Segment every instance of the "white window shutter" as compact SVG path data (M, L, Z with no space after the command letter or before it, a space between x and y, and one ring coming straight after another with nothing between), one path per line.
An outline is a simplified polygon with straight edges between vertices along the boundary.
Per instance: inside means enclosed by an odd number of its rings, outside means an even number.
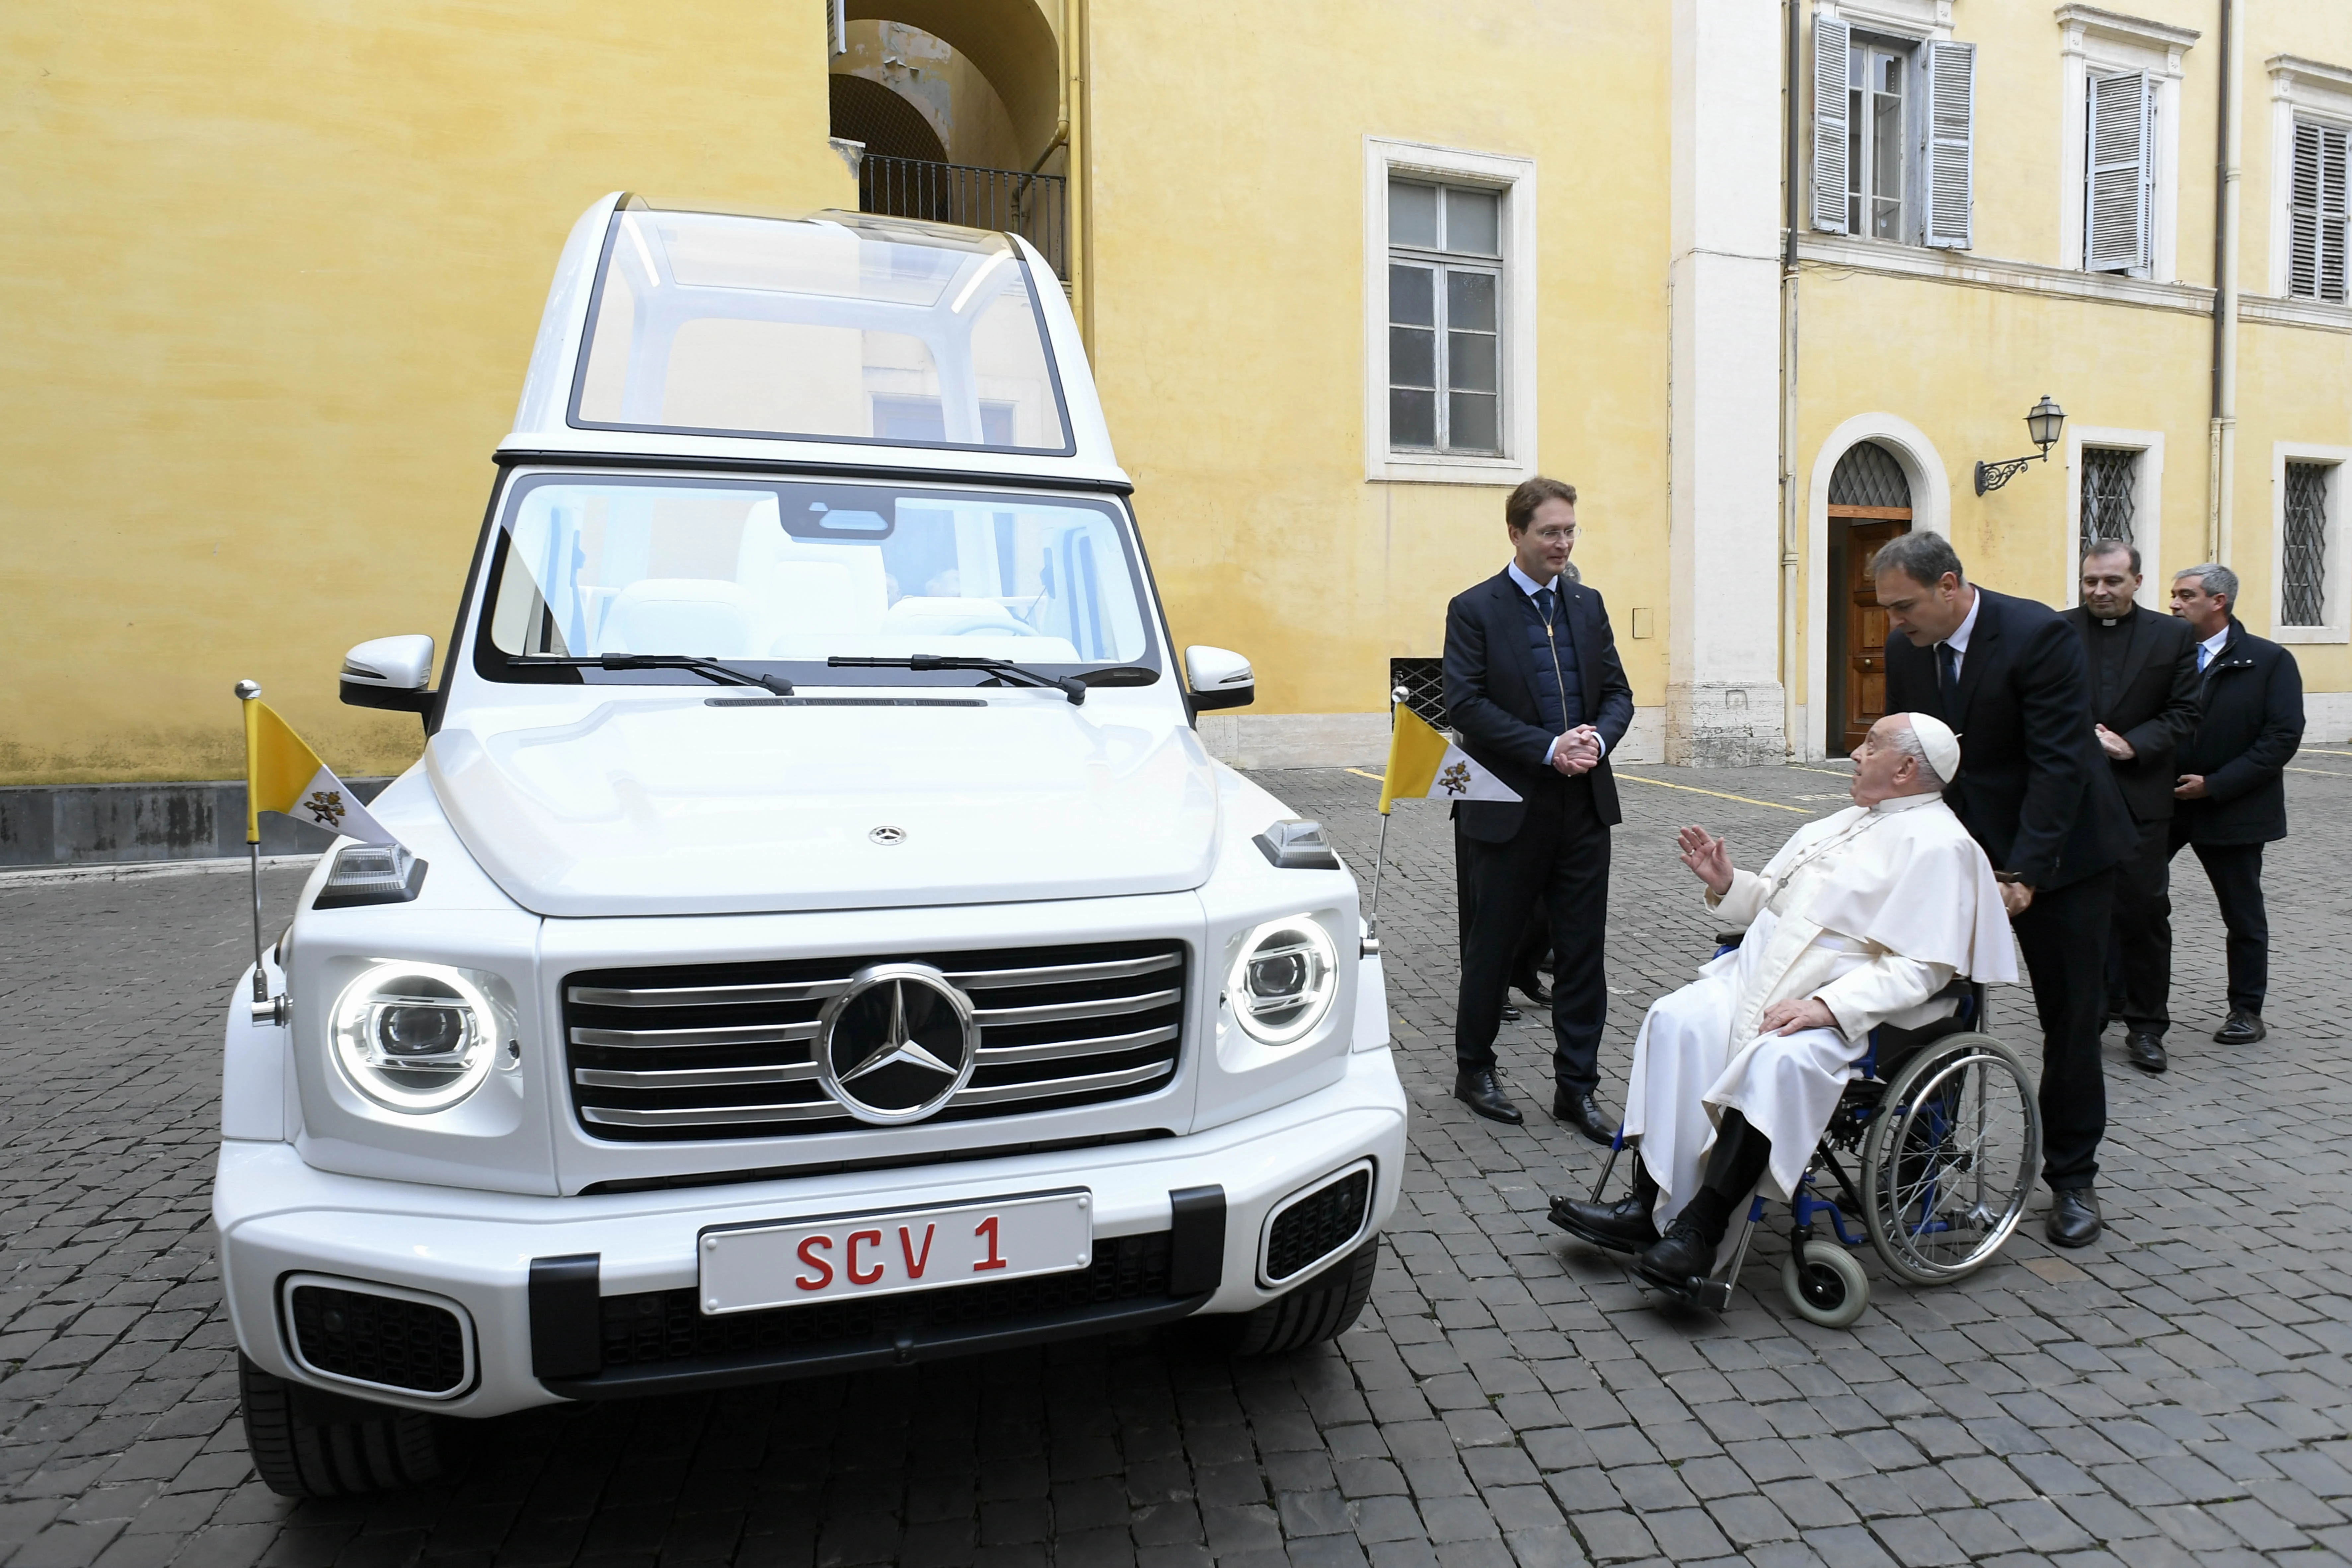
M2295 123L2290 198L2289 294L2294 297L2343 302L2347 299L2347 132L2343 129L2299 121Z
M1967 248L1972 245L1972 141L1974 45L1940 41L1925 45L1927 106L1924 164L1927 198L1925 243L1930 247Z
M2140 271L2149 265L2150 218L2147 179L2149 83L2144 72L2095 78L2089 84L2087 179L2084 267L2091 271Z
M2347 202L2347 176L2352 170L2352 133L2341 129L2327 129L2323 135L2321 165L2318 278L2321 298L2342 304L2347 298L2347 220L2352 218L2352 202Z
M824 0L829 55L836 56L847 52L845 0Z
M1812 117L1813 121L1812 193L1812 226L1818 230L1841 234L1849 232L1847 218L1849 185L1849 67L1852 29L1845 24L1816 16L1813 24Z

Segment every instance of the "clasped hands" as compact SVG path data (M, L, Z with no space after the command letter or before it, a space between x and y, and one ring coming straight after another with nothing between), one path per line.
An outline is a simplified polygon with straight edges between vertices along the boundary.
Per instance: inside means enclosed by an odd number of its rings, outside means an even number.
M1551 765L1563 775L1573 777L1589 772L1600 763L1601 754L1597 731L1592 725L1584 724L1568 731L1560 736L1552 752Z
M1703 827L1693 826L1680 829L1676 844L1682 862L1706 885L1711 894L1719 899L1729 889L1733 879L1733 869L1724 837L1709 835ZM1766 1032L1783 1036L1812 1028L1834 1028L1839 1026L1828 1006L1816 996L1776 1002L1765 1010L1760 1023Z

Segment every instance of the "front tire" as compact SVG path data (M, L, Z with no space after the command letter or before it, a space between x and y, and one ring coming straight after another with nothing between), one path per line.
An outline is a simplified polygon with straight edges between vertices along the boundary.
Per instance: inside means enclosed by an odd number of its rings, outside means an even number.
M1307 1282L1242 1318L1234 1353L1249 1356L1286 1354L1335 1339L1355 1322L1368 1301L1377 1266L1379 1243L1377 1236Z
M1782 1266L1782 1287L1790 1305L1807 1321L1824 1328L1843 1329L1856 1321L1868 1304L1869 1280L1860 1264L1845 1248L1832 1242L1811 1241L1804 1246L1801 1259L1794 1247Z
M438 1478L444 1469L438 1425L434 1416L310 1389L266 1372L239 1352L238 1363L241 1413L250 1456L261 1480L276 1493L291 1498L325 1498L406 1489Z

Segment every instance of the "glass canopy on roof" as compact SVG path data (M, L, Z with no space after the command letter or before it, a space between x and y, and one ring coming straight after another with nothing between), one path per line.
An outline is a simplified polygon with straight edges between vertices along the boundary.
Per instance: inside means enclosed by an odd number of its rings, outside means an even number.
M1028 268L1004 237L839 215L796 221L632 207L615 213L604 245L570 416L576 427L1065 453L1068 426Z

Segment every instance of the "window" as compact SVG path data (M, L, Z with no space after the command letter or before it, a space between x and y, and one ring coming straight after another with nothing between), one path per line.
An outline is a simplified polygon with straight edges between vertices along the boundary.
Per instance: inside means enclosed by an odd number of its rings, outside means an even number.
M2281 555L2279 626L2318 626L2326 625L2325 602L2328 480L2331 465L2288 461L2285 471Z
M2090 77L2086 85L2083 234L2085 237L2084 269L2092 271L2117 271L2142 278L2150 276L2154 260L2156 97L2147 73L2137 71Z
M1389 208L1390 437L1391 447L1500 456L1501 195L1493 191L1391 180Z
M2134 525L2134 489L2138 454L2136 450L2086 447L2083 450L2078 557L2087 557L2095 545L2117 542L2133 545L2137 542Z
M2177 279L2180 151L2180 102L2186 55L2202 37L2199 31L2124 14L2099 4L2060 5L2054 16L2061 29L2058 162L2060 198L2058 266L2164 282Z
M1943 40L1923 42L1861 35L1845 23L1817 16L1814 23L1812 222L1819 230L1932 247L1965 247L1971 243L1973 45Z
M2298 119L2294 122L2291 178L2288 205L2288 294L2294 298L2347 303L2347 129Z
M1368 138L1365 282L1367 477L1371 479L1511 484L1535 472L1534 167L1532 162Z
M2157 567L2162 538L2164 432L2072 424L2065 433L2067 505L2067 578L2048 598L2053 603L2073 603L2078 598L2081 563L2093 546L2118 542L2139 550L2146 566L2137 603L2161 611L2167 585Z

